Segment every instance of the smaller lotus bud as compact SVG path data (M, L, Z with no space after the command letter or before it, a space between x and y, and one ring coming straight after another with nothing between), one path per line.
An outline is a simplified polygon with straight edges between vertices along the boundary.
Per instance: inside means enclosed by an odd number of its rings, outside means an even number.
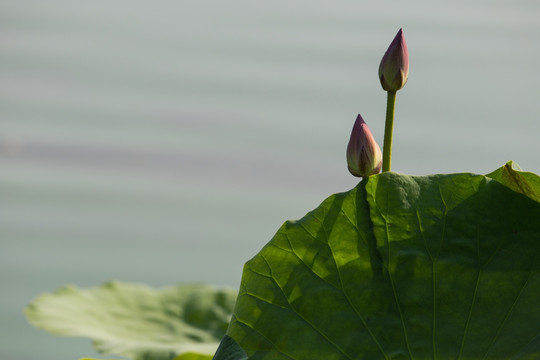
M381 171L382 163L382 155L381 150L364 120L359 113L354 124L347 150L347 158L348 168L351 174L357 177L364 177L378 173Z
M402 29L400 29L382 58L379 68L379 76L381 84L384 90L392 92L395 92L403 87L408 80L409 62L408 51Z

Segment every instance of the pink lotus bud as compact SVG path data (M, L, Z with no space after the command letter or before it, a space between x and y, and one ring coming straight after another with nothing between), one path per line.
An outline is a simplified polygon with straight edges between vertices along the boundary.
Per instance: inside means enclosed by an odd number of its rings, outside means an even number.
M382 155L381 150L364 120L359 113L354 124L347 150L347 158L348 168L351 174L357 177L364 177L378 173L381 171L382 163Z
M407 81L408 78L409 64L408 50L402 29L400 29L382 58L379 68L379 76L381 84L384 90L392 92L395 92L403 87Z

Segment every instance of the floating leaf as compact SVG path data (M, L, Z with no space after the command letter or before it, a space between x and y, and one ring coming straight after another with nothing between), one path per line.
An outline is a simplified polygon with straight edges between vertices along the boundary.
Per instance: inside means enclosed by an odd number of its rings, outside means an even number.
M64 287L51 294L44 294L35 299L26 309L26 316L32 324L58 335L90 337L98 352L125 356L140 360L169 360L178 356L176 360L206 360L211 358L226 330L236 297L235 291L220 289L205 285L188 285L168 287L158 290L142 285L111 282L95 288L85 289L70 286Z
M173 359L174 360L212 360L212 355L208 355L195 353L185 353L183 354L178 356Z
M486 359L540 359L540 204L485 176L469 174L438 175L419 177L402 175L388 172L365 179L354 189L330 197L300 220L286 222L268 244L245 265L236 307L227 334L253 359ZM536 182L528 182L534 192L524 190L530 198L540 187ZM241 359L241 356L225 358L219 350L214 359Z

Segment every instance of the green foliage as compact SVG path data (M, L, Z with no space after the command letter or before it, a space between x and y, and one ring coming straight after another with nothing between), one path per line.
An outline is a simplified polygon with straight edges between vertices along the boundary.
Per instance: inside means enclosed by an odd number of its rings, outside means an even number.
M210 360L221 338L214 360L280 359L540 359L540 178L510 163L486 176L467 174L437 175L419 177L385 173L367 178L350 191L333 195L302 219L285 223L270 242L245 266L239 296L234 306L236 292L199 285L169 287L157 291L142 285L108 283L93 289L65 287L53 293L40 296L27 307L26 314L31 323L56 334L91 337L98 351L143 360Z
M97 351L107 354L115 354L141 360L209 360L217 347L220 339L224 336L237 293L227 289L218 289L205 285L190 285L176 286L155 290L143 285L112 282L95 288L84 289L68 286L62 288L51 294L44 294L35 299L25 310L27 317L32 324L58 335L90 337Z
M287 221L268 244L245 265L238 300L227 334L213 359L219 360L244 359L242 355L229 355L240 347L253 359L535 359L540 358L540 202L540 178L533 174L518 172L510 163L488 176L465 174L439 175L419 177L385 173L367 178L351 191L330 196L317 208L298 221Z

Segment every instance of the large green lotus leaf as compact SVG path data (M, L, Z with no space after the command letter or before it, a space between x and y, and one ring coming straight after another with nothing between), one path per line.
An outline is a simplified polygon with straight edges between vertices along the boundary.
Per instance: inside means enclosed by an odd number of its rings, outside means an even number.
M330 197L300 220L286 222L268 244L251 260L245 264L239 295L227 334L234 340L221 345L213 359L222 360L228 346L241 347L251 359L333 360L340 359L540 359L540 203L486 176L467 174L437 175L420 177L383 173L363 180L356 188Z
M236 291L225 289L219 289L206 285L192 285L172 286L157 290L143 285L111 282L95 288L85 289L69 286L64 287L51 294L45 294L36 298L25 310L28 319L33 325L58 335L90 337L97 351L106 354L116 354L140 360L171 360L177 356L177 360L207 360L215 352L220 340L225 334L231 315L236 297Z

